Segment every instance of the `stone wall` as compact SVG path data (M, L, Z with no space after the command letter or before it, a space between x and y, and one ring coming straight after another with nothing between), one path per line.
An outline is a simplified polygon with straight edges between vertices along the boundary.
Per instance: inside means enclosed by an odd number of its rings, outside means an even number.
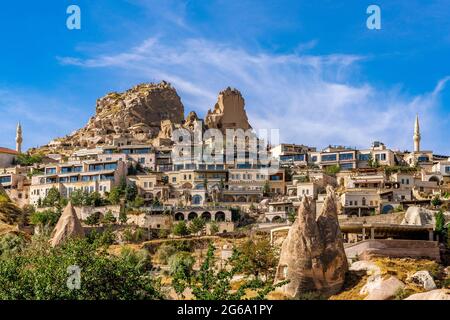
M408 258L417 258L415 259L423 258L440 261L440 255L438 242L434 241L416 240L386 240L376 239L374 240L367 240L354 244L345 246L345 251L348 259L353 259L357 258L361 260L369 260L374 257Z

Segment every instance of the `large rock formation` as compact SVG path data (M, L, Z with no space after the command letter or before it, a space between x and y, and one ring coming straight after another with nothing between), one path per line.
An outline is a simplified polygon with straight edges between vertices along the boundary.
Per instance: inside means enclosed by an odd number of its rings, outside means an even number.
M74 208L70 201L65 208L54 229L52 233L50 242L53 247L61 244L69 238L84 237L84 231L80 221L77 216Z
M436 220L435 222L435 217L438 211L436 210L430 210L422 207L414 206L410 206L405 213L404 220L400 223L403 225L411 225L424 226L428 225L435 226ZM444 212L444 217L446 222L450 221L450 212Z
M161 121L168 120L174 123L181 124L184 118L184 108L176 91L170 84L163 81L160 83L140 84L122 93L113 92L108 94L104 97L97 100L96 109L96 114L90 119L85 127L64 138L57 139L48 144L53 146L64 145L68 145L74 147L94 147L98 145L111 143L115 137L123 137L145 142L147 142L152 138L156 137L160 129Z
M296 221L292 224L287 237L283 243L275 281L289 280L290 281L279 289L288 297L297 298L303 293L312 292L320 293L327 296L338 292L343 285L348 266L343 244L343 241L337 218L336 196L333 189L329 186L321 213L316 219L314 211L307 197L303 197Z
M228 88L219 93L218 100L213 109L208 111L205 119L205 123L208 128L214 128L219 129L224 133L227 128L234 129L245 129L243 130L251 129L244 106L245 104L244 100L240 92L236 89Z

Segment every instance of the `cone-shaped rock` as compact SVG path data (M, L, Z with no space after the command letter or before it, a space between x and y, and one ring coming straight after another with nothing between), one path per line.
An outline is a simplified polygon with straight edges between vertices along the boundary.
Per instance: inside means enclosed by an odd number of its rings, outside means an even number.
M316 220L314 211L307 197L303 198L298 211L298 217L291 227L287 237L283 243L278 267L275 280L276 283L285 280L290 281L279 289L288 297L297 298L303 293L314 292L326 295L331 295L339 291L343 283L348 267L337 217L336 195L330 187L321 213Z
M65 208L54 229L52 233L51 244L53 247L63 243L67 238L84 237L84 232L82 226L77 216L74 208L70 201Z
M317 219L317 223L324 248L321 259L324 271L324 276L327 288L326 293L333 294L339 291L343 284L348 267L347 257L345 253L342 234L339 226L337 210L337 202L336 195L332 187L328 185L327 190L327 197L326 197L320 214Z

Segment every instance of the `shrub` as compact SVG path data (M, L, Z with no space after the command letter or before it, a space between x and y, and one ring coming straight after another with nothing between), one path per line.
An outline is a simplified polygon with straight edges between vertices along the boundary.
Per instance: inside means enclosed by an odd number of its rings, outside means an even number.
M204 219L197 217L191 221L188 229L191 234L196 234L201 231L202 231L206 223L206 222Z
M5 259L0 259L0 299L5 300L99 300L106 299L110 300L153 299L163 298L159 284L146 269L148 265L144 261L144 255L127 252L118 256L111 255L104 249L84 239L72 239L57 247L52 248L45 239L42 241L35 241L20 253ZM70 289L67 285L69 279L68 267L76 265L81 269L80 277L80 288L76 290Z
M177 236L184 236L189 234L189 231L185 221L181 221L175 224L174 225L172 229L172 233Z
M98 212L92 213L94 214L89 215L85 221L86 224L91 226L98 225L100 222L100 213Z

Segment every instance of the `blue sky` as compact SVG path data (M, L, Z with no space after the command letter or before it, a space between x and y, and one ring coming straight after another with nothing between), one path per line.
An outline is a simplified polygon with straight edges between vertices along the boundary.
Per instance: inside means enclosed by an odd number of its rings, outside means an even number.
M141 82L167 80L175 86L187 111L194 110L202 117L214 105L218 92L228 86L239 88L244 96L250 122L256 128L280 128L281 140L323 147L333 143L367 148L373 140L381 140L394 149L411 149L414 117L419 112L422 129L422 147L443 154L450 154L450 1L367 1L363 0L331 1L274 1L220 0L216 1L148 0L56 0L37 1L11 1L0 5L0 112L1 116L0 146L13 147L16 122L23 122L25 148L41 145L58 136L63 136L84 125L94 112L96 99L111 91L121 91ZM67 30L66 25L66 8L73 3L81 7L82 30ZM381 7L382 30L366 29L366 7L375 3Z

